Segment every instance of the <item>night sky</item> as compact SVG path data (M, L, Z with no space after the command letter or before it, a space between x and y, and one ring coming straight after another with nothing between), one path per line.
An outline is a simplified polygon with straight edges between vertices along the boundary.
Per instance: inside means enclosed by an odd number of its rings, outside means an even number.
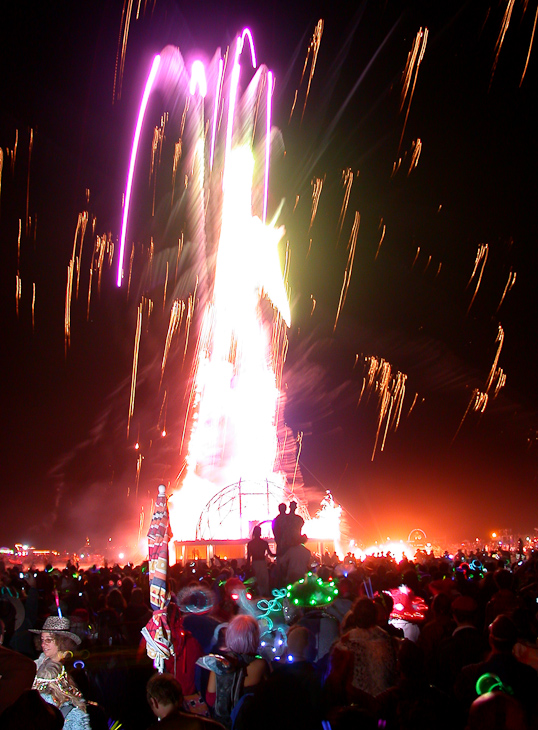
M130 296L115 287L115 265L103 268L100 294L94 277L89 321L86 317L89 269L95 235L119 239L123 194L138 103L152 57L169 43L179 47L186 60L211 58L219 45L223 50L246 25L252 29L257 55L276 75L274 123L281 130L287 156L272 171L271 201L287 200L282 215L291 251L290 277L292 318L285 375L288 425L304 434L301 460L304 482L313 495L329 489L344 508L350 536L362 542L405 538L413 528L422 528L432 541L453 542L511 529L518 537L534 533L538 469L537 364L537 118L538 49L533 49L522 81L537 5L517 0L493 70L507 2L475 0L268 3L142 1L138 20L132 15L120 98L112 99L123 4L118 0L20 2L3 7L0 35L0 147L3 153L0 199L2 323L2 435L0 442L1 545L27 540L39 547L78 549L88 536L98 550L110 536L116 546L130 543L137 534L140 507L147 509L160 481L172 482L181 467L178 445L183 428L189 367L177 345L167 366L165 416L158 385L172 292L162 313L162 284L151 291L157 312L142 340L136 406L128 440L127 419L137 305L144 290L136 256ZM166 110L157 96L150 102L128 241L147 248L153 235L157 253L168 245L163 212L169 191L170 152L178 129L168 128L156 193L156 215L151 217L151 191L142 184L153 128ZM401 421L372 459L378 422L377 397L371 388L360 397L368 357L383 358L407 377ZM78 296L71 309L71 346L64 353L64 308L66 280L78 215L86 209L96 220L95 234L86 233ZM499 324L505 335L498 363L508 380L482 413L467 410L475 390L484 392L498 348ZM413 79L413 94L400 109L405 64L419 29L429 29L424 57ZM301 122L308 74L299 87L308 45L320 17L325 24L310 93ZM361 215L347 299L334 330L355 210ZM178 293L191 293L201 255L186 244L181 260ZM345 191L341 172L349 167L355 176L340 236L339 221ZM310 230L313 179L324 180L317 214ZM423 148L417 166L409 172L411 149L419 138ZM472 276L478 249L487 244L487 262ZM137 454L145 457L136 487ZM22 283L17 315L16 271ZM35 281L35 323L32 327L32 286ZM517 276L500 305L511 272ZM289 121L296 88L299 100ZM165 417L167 437L159 435Z

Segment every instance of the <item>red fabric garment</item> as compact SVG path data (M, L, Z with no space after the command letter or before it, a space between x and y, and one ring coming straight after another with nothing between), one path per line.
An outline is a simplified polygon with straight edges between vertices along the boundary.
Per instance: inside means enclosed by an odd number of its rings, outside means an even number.
M195 668L197 659L202 656L202 650L199 643L183 625L183 617L175 604L170 604L168 619L172 645L174 649L174 654L165 660L165 671L169 672L180 682L185 696L196 693L195 678Z

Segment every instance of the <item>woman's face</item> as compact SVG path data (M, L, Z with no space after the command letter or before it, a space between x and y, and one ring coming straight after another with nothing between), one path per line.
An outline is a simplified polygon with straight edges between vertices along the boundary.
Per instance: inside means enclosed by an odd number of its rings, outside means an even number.
M56 641L56 637L52 634L47 632L41 633L41 642L42 650L46 657L54 661L58 661L59 659L58 654L59 650Z

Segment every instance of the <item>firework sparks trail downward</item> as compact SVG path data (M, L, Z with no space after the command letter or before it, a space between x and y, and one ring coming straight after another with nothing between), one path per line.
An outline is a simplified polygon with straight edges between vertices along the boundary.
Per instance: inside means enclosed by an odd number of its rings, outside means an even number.
M257 67L251 32L245 29L228 52L229 65L215 57L213 67L205 70L197 61L188 80L182 58L175 66L182 71L173 81L175 90L186 95L186 113L202 122L190 124L194 134L182 143L184 157L199 160L192 166L188 186L191 197L190 224L197 247L217 251L209 285L204 285L208 297L200 311L200 323L184 439L178 445L178 461L185 445L184 463L169 502L172 530L177 540L190 540L200 538L223 539L249 537L251 525L274 517L279 503L298 497L300 489L284 474L278 438L280 380L287 347L286 328L290 326L291 314L277 246L286 234L284 227L268 221L269 162L271 154L271 111L274 77L265 66ZM164 72L155 61L148 78L137 122L126 191L117 284L121 285L126 231L136 155L145 110L153 84L163 83ZM340 508L327 498L321 510L305 529L309 536L339 537ZM211 534L200 534L202 519L219 494L239 486L239 498L223 519L221 514L209 521ZM162 365L163 371L170 341L175 326L172 312ZM303 516L310 518L305 501L299 498ZM160 57L168 58L170 52L165 48ZM209 186L220 188L208 195ZM247 72L253 79L246 85ZM210 224L217 218L221 226Z

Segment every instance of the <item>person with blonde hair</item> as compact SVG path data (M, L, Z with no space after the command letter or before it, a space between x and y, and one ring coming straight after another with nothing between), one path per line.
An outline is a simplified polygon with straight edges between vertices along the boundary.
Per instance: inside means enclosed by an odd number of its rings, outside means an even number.
M91 730L90 722L85 701L81 693L61 663L48 659L40 665L32 688L39 691L43 699L58 708L64 717L64 730Z

